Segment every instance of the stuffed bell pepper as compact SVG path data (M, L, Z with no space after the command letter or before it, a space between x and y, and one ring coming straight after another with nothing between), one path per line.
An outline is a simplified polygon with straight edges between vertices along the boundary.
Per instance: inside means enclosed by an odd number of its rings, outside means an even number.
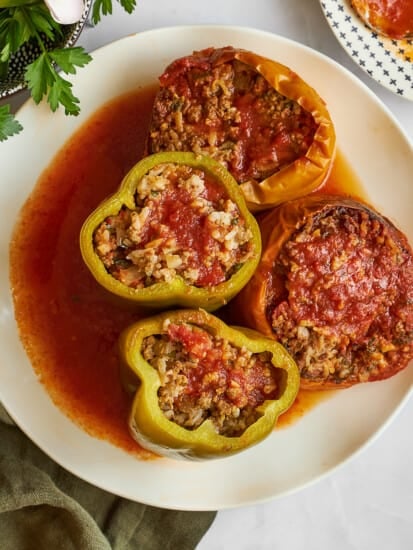
M198 158L192 153L162 153L144 158L125 177L117 193L107 199L88 217L81 230L80 243L83 259L97 281L109 291L143 306L160 307L175 305L198 307L212 310L225 304L246 284L258 264L261 248L260 232L257 223L247 208L242 194L232 177L220 164L206 157Z
M135 323L123 332L120 339L123 381L126 388L135 395L130 415L130 431L142 446L158 454L178 458L202 459L223 457L243 450L259 442L271 433L279 416L288 409L295 399L299 386L299 373L296 365L284 348L276 342L248 329L230 327L216 317L202 310L180 310L167 312Z
M211 156L220 162L229 170L240 185L250 209L256 211L308 194L323 183L329 172L335 150L335 133L333 124L324 102L313 88L286 66L248 51L226 47L217 49L209 48L176 60L169 65L160 78L160 88L154 103L148 143L148 152L184 150Z
M405 368L413 357L413 254L405 235L388 220L368 205L340 197L313 196L287 203L263 215L259 221L263 239L263 252L260 264L253 277L237 298L233 306L244 323L277 340L291 353L301 371L301 387L308 389L343 388L359 383L385 379Z

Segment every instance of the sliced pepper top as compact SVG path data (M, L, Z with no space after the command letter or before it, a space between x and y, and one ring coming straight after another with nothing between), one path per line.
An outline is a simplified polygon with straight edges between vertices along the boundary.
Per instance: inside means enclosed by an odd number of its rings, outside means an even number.
M118 192L100 205L84 224L81 234L81 249L85 261L98 281L110 291L146 305L164 306L172 304L200 306L210 309L223 305L247 282L258 262L260 251L260 235L255 221L249 212L235 182L221 166L206 158L198 159L191 153L165 153L144 158L125 178Z
M219 319L201 310L170 311L138 322L127 329L121 336L120 343L124 383L129 390L136 393L130 417L130 426L133 435L143 446L160 454L198 458L218 457L237 452L257 443L271 432L279 415L291 405L298 391L299 377L295 363L281 345L247 329L229 327Z

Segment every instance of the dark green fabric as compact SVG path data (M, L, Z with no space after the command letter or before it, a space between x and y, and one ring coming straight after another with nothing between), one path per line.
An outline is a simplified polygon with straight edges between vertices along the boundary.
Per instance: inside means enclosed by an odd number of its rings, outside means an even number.
M214 519L216 512L186 512L161 509L126 500L99 489L77 478L56 464L34 445L11 421L0 404L0 550L136 550L193 550Z

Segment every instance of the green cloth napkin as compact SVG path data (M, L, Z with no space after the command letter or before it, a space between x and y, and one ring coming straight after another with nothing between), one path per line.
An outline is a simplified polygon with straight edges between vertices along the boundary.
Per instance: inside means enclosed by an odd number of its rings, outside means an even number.
M31 442L14 424L0 404L0 544L1 550L163 550L193 550L213 521L217 512L190 512L166 510L126 500L99 489L77 478L56 464Z

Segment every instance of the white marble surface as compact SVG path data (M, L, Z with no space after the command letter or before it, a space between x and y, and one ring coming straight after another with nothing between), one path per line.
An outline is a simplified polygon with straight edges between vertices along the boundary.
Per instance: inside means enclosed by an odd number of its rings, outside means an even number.
M413 442L410 429L413 424L413 400L411 399L381 437L368 448L324 479L295 494L258 505L219 512L213 525L199 545L197 550L372 550L407 550L413 547ZM346 67L370 87L391 111L413 141L413 103L398 97L374 82L353 62L336 40L325 20L318 0L206 0L138 0L138 6L134 15L127 15L116 5L113 15L104 19L98 26L83 33L80 42L90 51L125 35L156 27L187 24L227 24L254 27L285 36L305 44L331 57ZM14 108L21 104L25 93L13 98Z

